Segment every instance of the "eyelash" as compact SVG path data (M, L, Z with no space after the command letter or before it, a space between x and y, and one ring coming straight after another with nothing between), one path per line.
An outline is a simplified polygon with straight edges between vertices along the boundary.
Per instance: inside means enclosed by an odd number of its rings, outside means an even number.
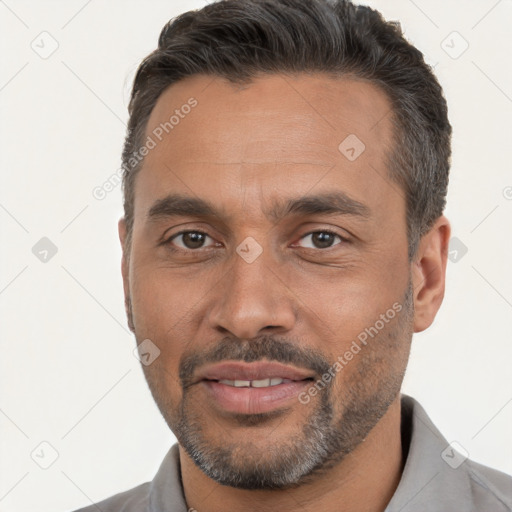
M205 248L201 247L197 249L186 249L179 247L173 247L171 244L174 239L181 235L189 233L197 233L202 235L209 236L206 232L199 230L188 230L184 230L174 234L162 243L166 245L170 250L178 252L184 252L188 253L193 252L197 252L201 250L206 250L210 247ZM349 240L334 231L327 229L320 229L322 230L317 230L306 233L300 237L299 241L310 235L318 233L327 233L334 236L339 238L341 241L340 243L323 249L311 248L305 248L305 249L325 252L337 245L341 245L341 242L348 243Z

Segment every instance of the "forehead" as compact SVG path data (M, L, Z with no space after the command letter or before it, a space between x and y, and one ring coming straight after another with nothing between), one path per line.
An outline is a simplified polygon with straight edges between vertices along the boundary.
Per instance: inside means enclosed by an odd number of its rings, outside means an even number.
M293 188L296 192L303 193L318 184L324 188L342 187L367 196L375 192L387 175L387 155L393 148L392 107L387 95L376 86L366 81L317 74L313 75L263 75L244 85L233 84L222 78L202 75L190 77L167 88L157 101L147 125L146 135L153 143L137 179L135 201L146 210L150 207L149 201L176 189L190 195L214 195L216 200L228 202L231 197L228 192L247 198L252 194L260 198L273 192L283 194Z
M366 150L372 152L391 142L391 105L386 94L376 86L366 81L347 78L337 78L316 74L291 77L284 75L263 75L245 85L233 84L222 78L202 75L190 77L170 86L159 98L148 121L147 134L163 126L164 130L163 137L171 144L179 148L184 144L194 151L180 157L190 160L205 157L209 159L222 158L226 161L239 161L244 159L252 161L277 160L309 160L313 157L327 159L331 162L340 156L338 145L347 135L354 134L366 144ZM182 112L191 96L198 102L188 115ZM175 111L181 119L174 118L172 129L167 133L165 129ZM269 145L269 131L273 133L280 129L280 136ZM193 123L193 134L186 128ZM244 138L250 132L250 138ZM184 122L188 116L191 120Z

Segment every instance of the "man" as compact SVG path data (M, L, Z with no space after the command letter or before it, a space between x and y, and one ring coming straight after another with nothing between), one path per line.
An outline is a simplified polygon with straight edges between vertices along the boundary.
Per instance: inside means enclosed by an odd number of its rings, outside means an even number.
M443 299L450 224L443 214L448 181L451 129L442 90L420 52L405 41L397 24L386 23L376 11L340 0L224 0L182 15L163 27L158 48L141 63L133 85L128 132L123 153L125 216L118 224L123 251L122 267L128 322L143 355L143 367L151 392L178 443L171 448L154 480L83 510L156 512L196 510L200 512L273 510L372 511L512 511L511 477L465 459L450 447L415 399L399 394L414 332L424 331L433 321Z

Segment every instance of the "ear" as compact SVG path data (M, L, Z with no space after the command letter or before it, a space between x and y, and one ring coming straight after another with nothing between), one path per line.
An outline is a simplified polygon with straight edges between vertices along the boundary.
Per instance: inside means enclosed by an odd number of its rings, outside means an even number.
M415 312L414 319L414 332L420 332L426 329L432 324L444 297L446 268L451 228L448 220L443 214L437 220L429 232L422 237L412 264L413 291Z
M125 301L125 308L127 316L128 324L129 329L134 332L133 318L130 295L129 268L129 252L130 248L127 247L127 228L125 219L121 218L118 223L118 230L122 251L121 271L122 273L123 285Z

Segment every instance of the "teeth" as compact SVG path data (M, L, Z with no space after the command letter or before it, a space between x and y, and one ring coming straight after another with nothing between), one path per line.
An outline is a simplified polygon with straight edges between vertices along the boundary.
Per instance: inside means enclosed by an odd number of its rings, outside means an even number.
M255 380L251 381L251 386L254 387L266 387L270 386L270 380L268 377L267 379L257 380Z
M220 380L217 382L227 385L235 387L252 387L259 388L273 386L292 381L288 379L276 378L269 378L265 379L248 381L250 380L228 380L226 379Z
M250 387L251 383L251 381L241 380L235 380L234 382L234 386L237 387Z

